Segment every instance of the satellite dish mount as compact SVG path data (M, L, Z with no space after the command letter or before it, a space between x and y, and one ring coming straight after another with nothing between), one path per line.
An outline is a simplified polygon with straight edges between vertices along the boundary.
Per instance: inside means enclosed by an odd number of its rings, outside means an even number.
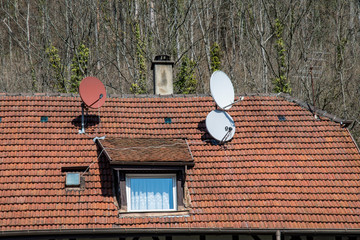
M85 77L81 82L79 86L79 93L82 100L83 101L81 105L82 110L81 125L81 130L79 130L79 134L84 134L85 132L85 111L86 109L86 114L88 113L88 109L91 108L95 109L99 108L105 103L106 97L106 91L105 87L101 81L95 77Z
M79 134L84 134L85 132L85 121L84 112L86 108L85 104L83 102L81 105L82 110L81 123L81 130L79 130ZM87 110L86 112L88 112Z
M233 129L232 127L225 126L225 131L227 131L223 138L220 142L220 144L224 143L229 136L230 136L231 132Z

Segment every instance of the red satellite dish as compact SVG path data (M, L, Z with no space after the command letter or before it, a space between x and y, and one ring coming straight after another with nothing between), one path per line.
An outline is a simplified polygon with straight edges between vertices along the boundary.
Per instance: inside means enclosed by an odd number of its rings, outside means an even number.
M79 93L82 100L87 107L92 108L99 108L105 103L106 97L106 90L104 85L103 84L98 78L89 76L83 79L80 84L79 89Z

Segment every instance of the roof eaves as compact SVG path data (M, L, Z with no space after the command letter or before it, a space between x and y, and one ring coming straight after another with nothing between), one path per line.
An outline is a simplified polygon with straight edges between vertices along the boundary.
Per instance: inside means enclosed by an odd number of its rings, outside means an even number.
M276 234L278 231L282 234L321 234L325 235L338 234L360 234L360 228L354 229L319 229L315 228L303 229L270 229L232 228L109 228L105 229L93 228L91 229L62 229L40 230L29 230L7 231L0 231L0 237L19 237L24 236L29 237L54 235L59 236L72 235L70 236L81 235L86 235L90 234L93 235L122 234L136 234L140 233L145 234Z
M100 139L96 139L95 142L101 151L100 152L98 156L99 159L104 152L105 157L107 158L110 163L113 160L110 157L110 156L102 144L99 140Z

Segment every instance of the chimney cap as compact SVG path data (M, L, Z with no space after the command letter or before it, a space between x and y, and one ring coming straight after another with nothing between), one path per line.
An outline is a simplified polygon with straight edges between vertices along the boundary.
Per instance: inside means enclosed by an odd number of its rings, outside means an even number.
M163 54L165 55L159 55L155 56L154 60L156 61L160 60L161 61L170 61L170 56L168 55Z
M172 65L174 65L174 63L175 62L171 61L171 57L169 55L163 54L164 55L159 55L155 56L154 61L153 61L151 66L151 70L153 70L154 66L154 64Z

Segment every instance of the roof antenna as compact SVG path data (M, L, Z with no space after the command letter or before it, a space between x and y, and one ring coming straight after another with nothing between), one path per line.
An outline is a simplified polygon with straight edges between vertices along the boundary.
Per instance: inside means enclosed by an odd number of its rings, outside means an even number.
M312 71L313 67L311 65L309 70L311 78L312 90L313 106L314 110L313 108L314 117L317 121L319 118L316 113L316 109L315 96L314 86L313 75Z
M105 87L101 81L95 77L85 77L81 82L79 86L79 93L81 98L83 102L81 105L82 109L81 126L81 130L79 130L79 134L84 134L85 132L85 120L84 113L85 109L88 110L88 108L95 108L93 109L99 108L105 103L106 97L106 91Z

